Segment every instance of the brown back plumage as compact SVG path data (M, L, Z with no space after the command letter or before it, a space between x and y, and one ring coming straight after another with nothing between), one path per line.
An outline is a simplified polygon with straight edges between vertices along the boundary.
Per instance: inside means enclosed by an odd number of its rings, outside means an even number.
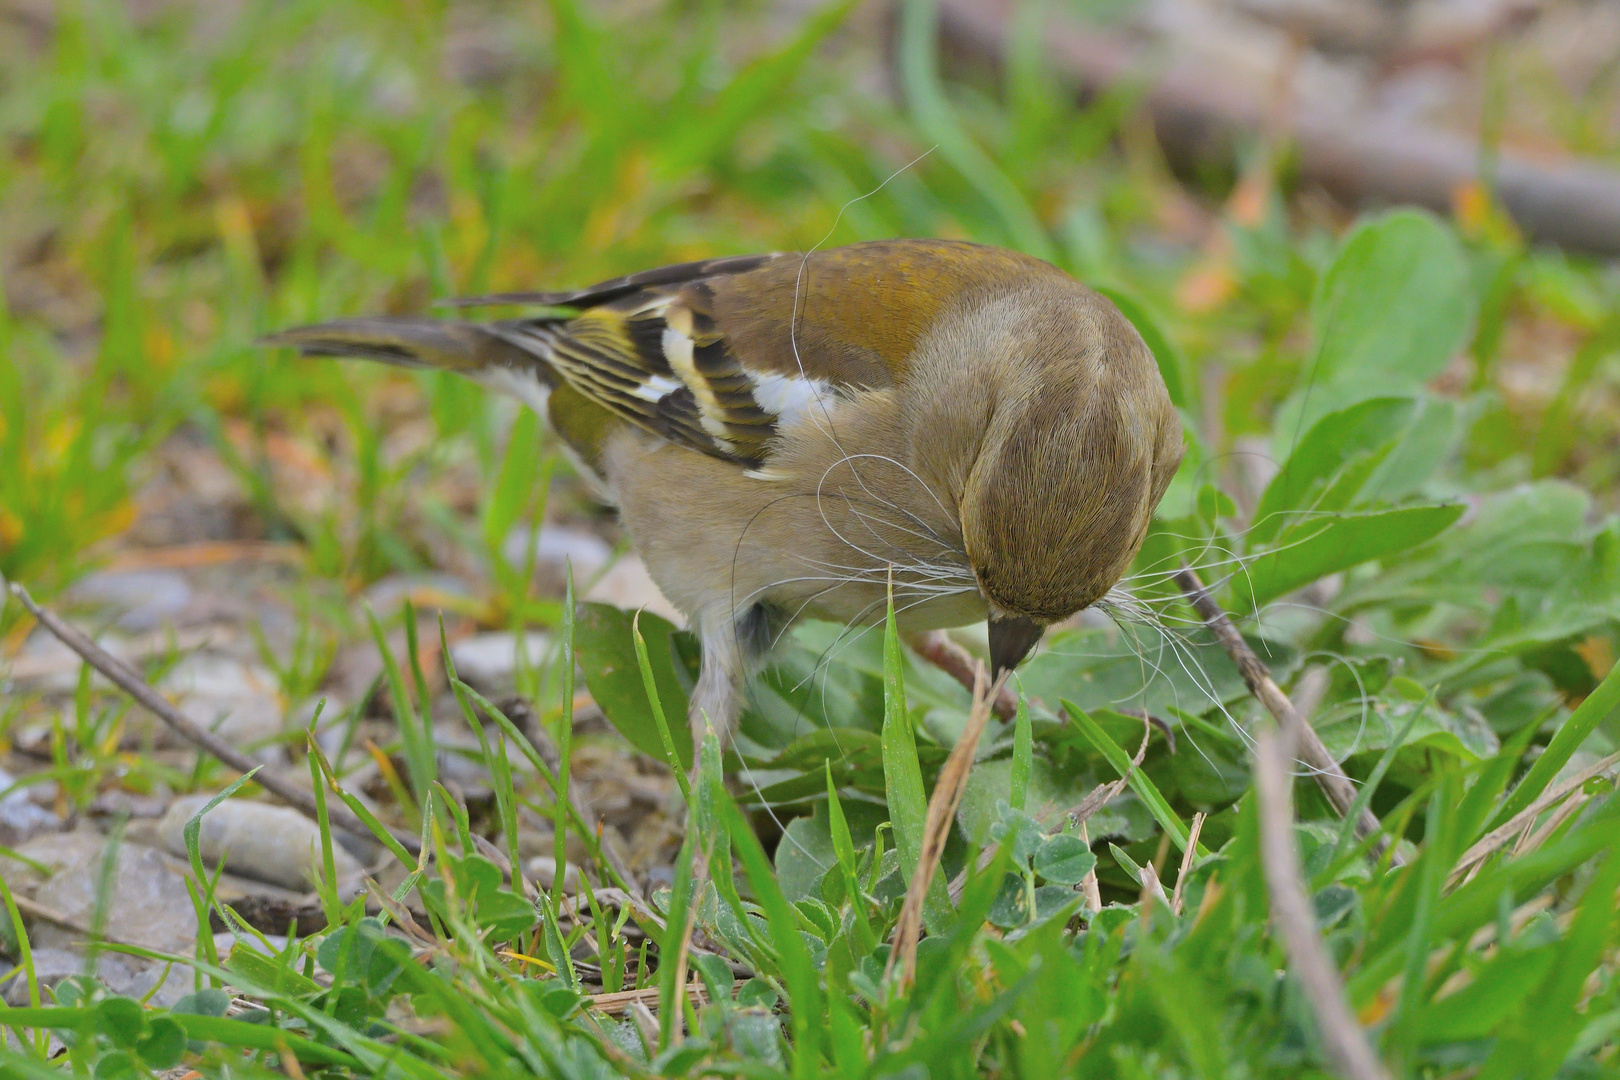
M290 331L270 339L305 350L458 370L475 377L515 374L548 393L553 424L588 463L615 432L637 429L767 477L803 402L890 394L903 469L954 515L968 560L992 611L1050 623L1096 601L1126 571L1182 453L1179 420L1143 340L1112 304L1046 263L1013 252L954 241L892 240L811 253L741 256L660 268L567 292L508 294L468 302L569 305L582 311L484 323L362 318Z

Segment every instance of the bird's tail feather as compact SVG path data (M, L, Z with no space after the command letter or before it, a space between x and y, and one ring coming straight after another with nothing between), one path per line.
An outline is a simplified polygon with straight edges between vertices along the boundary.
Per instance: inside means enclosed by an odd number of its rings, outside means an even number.
M544 377L549 374L543 359L479 325L466 322L417 318L376 317L347 319L286 330L261 338L261 344L295 347L305 355L363 358L402 366L448 370L472 376L498 368L534 371Z

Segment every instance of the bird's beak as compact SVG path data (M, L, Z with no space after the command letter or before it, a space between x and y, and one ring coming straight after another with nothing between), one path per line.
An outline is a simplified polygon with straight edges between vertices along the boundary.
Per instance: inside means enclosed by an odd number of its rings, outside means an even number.
M1002 672L1016 667L1028 654L1040 640L1045 628L1031 620L1019 617L991 618L988 624L989 651L992 664L992 679L999 678Z

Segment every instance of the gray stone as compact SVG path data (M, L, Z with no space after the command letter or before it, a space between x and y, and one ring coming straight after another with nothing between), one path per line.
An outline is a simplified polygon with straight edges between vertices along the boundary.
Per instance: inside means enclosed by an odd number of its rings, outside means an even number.
M518 649L520 641L529 666L538 667L546 663L551 643L550 635L538 632L525 632L520 636L511 632L493 632L475 635L453 643L450 647L451 658L459 678L485 693L508 690L514 687L518 662Z
M195 937L196 919L182 876L159 851L127 841L119 845L106 888L106 933L119 940L156 949L172 950L189 948ZM0 870L9 886L69 921L85 927L94 921L106 850L106 838L96 833L82 831L35 838L17 849L19 854L47 868L48 874L8 860L0 860ZM65 944L75 944L83 935L67 928Z
M109 939L176 954L190 954L195 942L196 918L181 874L161 852L137 843L120 843L105 888L105 932ZM107 839L91 831L36 837L17 850L27 858L46 867L48 874L9 860L0 860L0 872L10 887L80 928L93 924L105 861ZM189 969L143 958L107 952L98 955L95 974L115 993L141 997L154 990L151 1000L156 1005L170 1005L192 989ZM38 974L47 986L84 969L84 931L35 918L28 929ZM10 1004L27 1000L26 982L18 978L6 984L3 993Z
M100 605L117 610L116 625L127 633L151 630L174 620L193 598L193 591L185 576L174 570L150 569L122 571L100 571L89 574L72 585L65 594L74 602Z
M84 968L84 956L70 949L40 946L31 934L31 954L42 1003L49 1004L52 998L47 991L65 978L79 973ZM10 1007L23 1007L29 1004L29 988L25 971L19 965L12 975L0 984L0 995Z
M11 790L18 780L5 770L0 771L0 814L0 846L15 848L42 832L55 832L61 829L62 821L57 815L34 801L29 788L21 786Z
M284 712L275 675L264 666L210 653L196 653L182 659L162 680L162 689L176 695L178 709L197 724L216 733L234 746L257 749L282 733ZM263 757L280 761L280 748L276 747Z
M554 857L541 855L530 858L524 863L524 873L527 878L546 889L554 888L556 877L556 863ZM578 867L570 861L564 875L564 889L571 892L578 888Z
M240 799L228 799L203 817L199 834L199 852L205 862L216 866L222 858L226 869L233 873L289 889L307 889L322 858L319 831L315 824L294 809ZM177 857L188 858L183 832L186 824L207 802L210 796L196 795L178 798L156 827L164 846ZM340 882L359 873L363 867L339 843L333 843L334 865Z
M564 565L571 563L575 581L581 584L595 576L612 558L612 549L601 537L589 531L564 525L546 524L541 529L535 552L537 567L547 568L559 576ZM526 527L518 527L508 534L502 545L502 554L509 565L521 568L527 563L532 532Z

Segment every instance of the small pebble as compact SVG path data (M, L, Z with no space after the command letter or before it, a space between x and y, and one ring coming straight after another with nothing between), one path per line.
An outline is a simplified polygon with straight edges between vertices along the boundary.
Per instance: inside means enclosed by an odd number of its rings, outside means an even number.
M198 839L199 853L205 862L216 866L222 858L229 872L289 889L307 889L314 883L314 871L322 859L318 826L292 808L240 799L228 799L203 816ZM184 838L184 825L210 800L208 795L190 795L177 800L157 825L157 833L167 850L179 858L189 858ZM334 864L340 883L361 871L361 864L338 843L333 843Z

